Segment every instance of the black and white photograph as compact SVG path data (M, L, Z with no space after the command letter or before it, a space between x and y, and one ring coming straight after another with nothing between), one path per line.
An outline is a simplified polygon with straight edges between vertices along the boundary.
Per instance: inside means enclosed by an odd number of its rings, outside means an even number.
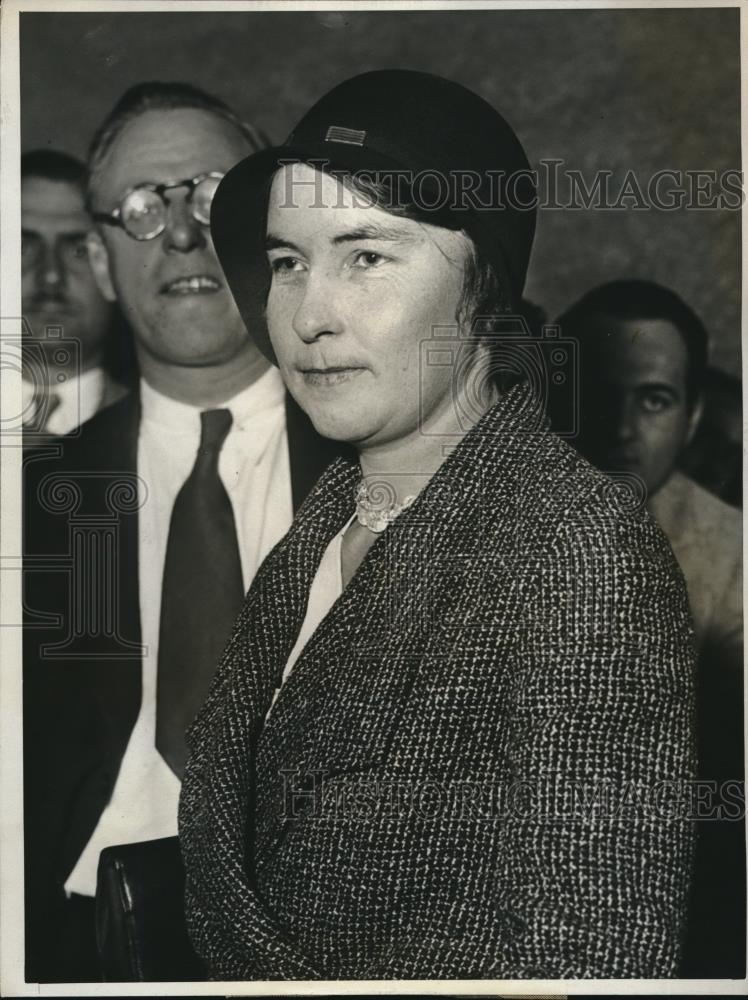
M748 43L746 3L136 2L6 0L0 15L2 74L0 365L0 754L0 992L5 996L437 993L448 995L742 994L747 990L743 580L742 235L744 202L741 41Z

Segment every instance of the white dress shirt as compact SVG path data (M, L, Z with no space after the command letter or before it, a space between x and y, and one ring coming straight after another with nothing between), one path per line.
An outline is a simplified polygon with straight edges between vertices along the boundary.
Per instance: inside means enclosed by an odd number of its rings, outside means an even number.
M104 393L106 376L102 368L94 367L75 377L66 378L63 382L54 384L49 387L50 395L57 397L58 402L51 413L43 428L45 432L57 435L67 434L89 419L97 412ZM35 397L35 388L32 383L22 379L22 400L24 413L33 413Z
M141 386L142 413L137 458L139 476L145 481L147 494L139 513L139 601L143 645L147 648L143 660L141 709L125 753L112 796L92 836L65 885L66 892L94 896L99 853L108 846L176 835L180 782L155 748L157 664L162 580L170 518L176 496L194 465L200 437L200 408L168 399L143 382ZM271 369L239 394L222 405L232 411L233 422L219 455L219 474L231 500L236 525L245 589L249 586L262 560L289 529L293 514L285 414L285 391L277 369Z

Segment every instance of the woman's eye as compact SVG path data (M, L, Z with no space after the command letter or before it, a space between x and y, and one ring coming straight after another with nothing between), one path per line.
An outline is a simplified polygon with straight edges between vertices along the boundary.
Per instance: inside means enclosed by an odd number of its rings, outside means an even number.
M287 273L297 271L302 269L301 262L296 258L290 257L281 257L275 258L270 261L270 266L273 273L278 274Z
M354 256L353 266L365 269L375 268L385 262L386 258L380 254L373 251L360 251Z

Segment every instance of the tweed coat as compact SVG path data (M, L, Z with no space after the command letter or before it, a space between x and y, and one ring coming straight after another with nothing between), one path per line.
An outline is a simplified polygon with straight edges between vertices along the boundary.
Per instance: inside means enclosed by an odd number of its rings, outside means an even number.
M652 808L652 788L675 788L693 776L693 637L683 579L663 534L646 512L632 507L607 479L544 429L537 405L525 386L516 386L501 399L450 454L416 500L374 543L353 578L306 645L265 721L276 685L303 621L309 588L325 548L352 513L359 466L341 457L327 470L256 577L204 706L187 735L191 749L180 801L180 834L187 873L186 902L190 934L216 979L264 979L657 977L675 974L691 863L692 825L675 809Z

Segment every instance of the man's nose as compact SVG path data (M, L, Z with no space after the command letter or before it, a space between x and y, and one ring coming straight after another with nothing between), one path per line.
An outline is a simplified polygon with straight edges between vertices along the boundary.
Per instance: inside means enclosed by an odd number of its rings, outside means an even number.
M320 272L308 274L302 299L297 308L293 320L293 327L298 336L306 343L311 343L323 336L342 333L343 322L339 306L340 299L339 290L333 288L334 280Z
M64 286L66 279L66 271L54 246L46 245L39 262L38 277L43 288L48 291L56 291Z
M206 233L203 226L195 219L188 202L183 197L173 199L169 204L167 210L166 224L162 238L165 251L185 253L197 248L202 248L207 245Z
M616 436L619 443L627 443L635 439L637 430L637 410L635 400L627 395L618 400L615 426Z

